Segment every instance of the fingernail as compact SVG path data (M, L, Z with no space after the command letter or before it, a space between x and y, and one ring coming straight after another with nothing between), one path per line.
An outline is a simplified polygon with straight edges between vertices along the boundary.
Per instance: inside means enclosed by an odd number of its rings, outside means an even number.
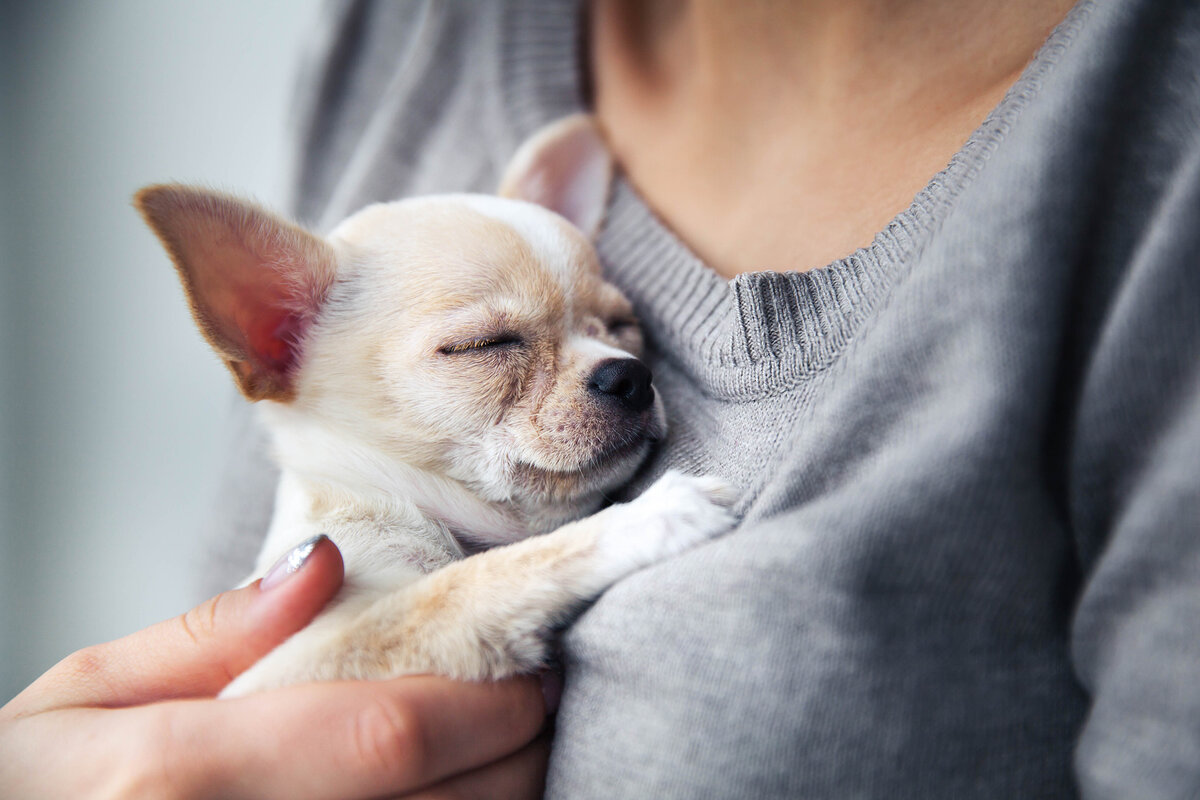
M547 716L554 714L558 709L563 689L563 679L560 673L553 670L544 670L539 675Z
M267 591L282 583L289 577L301 569L319 544L328 538L325 534L319 534L299 544L277 561L266 574L260 583L260 591Z

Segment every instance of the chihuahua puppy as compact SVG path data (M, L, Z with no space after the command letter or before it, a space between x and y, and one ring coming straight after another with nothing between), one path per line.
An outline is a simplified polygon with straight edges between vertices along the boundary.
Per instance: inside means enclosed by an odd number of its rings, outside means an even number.
M226 697L311 680L390 677L419 671L478 681L534 671L547 663L550 633L619 578L729 529L731 496L720 480L669 473L636 500L599 511L607 492L630 478L666 427L662 406L640 355L642 338L628 301L603 278L590 239L600 225L612 169L610 158L589 117L580 115L554 124L523 145L507 169L499 196L441 195L370 206L348 218L324 239L249 203L221 193L178 185L150 186L137 193L135 204L174 260L199 329L227 364L245 398L258 401L281 471L274 516L254 574L258 578L283 554L317 534L326 534L341 548L347 575L341 592L314 621L234 680L223 693Z

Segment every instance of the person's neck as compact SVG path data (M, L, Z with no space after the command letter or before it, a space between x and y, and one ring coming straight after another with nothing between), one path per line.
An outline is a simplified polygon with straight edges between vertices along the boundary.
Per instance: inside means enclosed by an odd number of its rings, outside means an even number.
M716 0L597 0L591 10L591 46L596 109L617 156L636 186L688 243L725 276L760 267L811 269L865 244L938 171L1002 96L1070 6L1072 0L1017 0L1005 4L984 0L753 0L739 4ZM798 248L770 235L769 219L782 210L807 215L824 235ZM828 196L824 207L805 201L779 209L797 194L811 197L817 191ZM717 218L742 235L732 239L711 232ZM761 249L745 246L756 227L765 233ZM756 207L755 196L777 205Z

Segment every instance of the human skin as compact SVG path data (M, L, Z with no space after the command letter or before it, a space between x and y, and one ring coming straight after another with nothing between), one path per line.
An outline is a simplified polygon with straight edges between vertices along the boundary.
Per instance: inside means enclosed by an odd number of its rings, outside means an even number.
M0 792L5 798L110 797L199 798L246 798L491 797L540 797L549 744L540 736L548 707L537 677L477 685L424 675L377 682L344 682L302 685L232 700L214 699L229 679L309 621L342 585L342 560L334 544L322 539L301 566L264 591L257 583L218 596L187 613L124 638L76 652L55 666L0 710Z
M725 277L761 269L802 271L823 266L868 244L950 160L1016 79L1075 0L755 0L733 4L724 0L595 0L590 9L589 42L595 110L619 164L652 208L696 254Z

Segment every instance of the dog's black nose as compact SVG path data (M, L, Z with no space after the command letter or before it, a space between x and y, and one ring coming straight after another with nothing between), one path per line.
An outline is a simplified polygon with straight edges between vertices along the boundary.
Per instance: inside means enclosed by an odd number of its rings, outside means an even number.
M653 402L654 396L651 386L652 373L640 360L629 358L620 358L602 361L590 377L588 388L594 394L605 400L614 401L623 408L632 412L640 412L650 407Z

